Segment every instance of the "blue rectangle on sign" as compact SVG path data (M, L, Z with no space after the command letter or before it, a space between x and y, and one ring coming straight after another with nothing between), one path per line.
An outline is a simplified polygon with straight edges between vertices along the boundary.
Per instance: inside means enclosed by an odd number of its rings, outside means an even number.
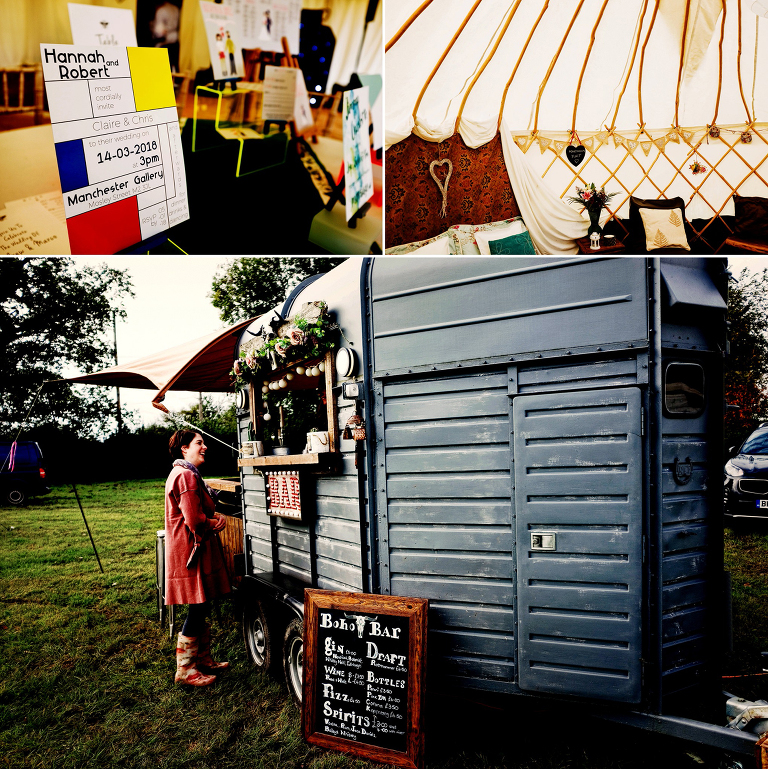
M55 147L60 178L63 193L89 185L82 141L79 139L55 144Z

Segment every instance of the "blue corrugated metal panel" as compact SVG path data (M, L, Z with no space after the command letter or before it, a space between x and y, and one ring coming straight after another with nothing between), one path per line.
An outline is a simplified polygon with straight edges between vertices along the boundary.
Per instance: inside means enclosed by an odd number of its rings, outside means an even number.
M373 305L374 365L376 372L477 358L534 352L645 340L647 336L645 264L642 260L548 259L411 260L396 271L376 259L372 273Z
M530 366L520 369L518 377L518 391L521 395L532 391L541 392L557 390L587 389L614 386L634 385L638 383L638 361L636 357L593 362L589 364Z
M517 536L518 591L518 646L519 684L524 689L638 703L641 696L642 532L642 467L640 389L626 388L616 390L519 396L514 400L515 501ZM555 534L555 550L532 550L531 534L543 532Z
M440 677L455 676L456 686L475 687L492 681L491 689L510 691L514 680L514 581L509 442L509 405L506 373L495 373L384 384L383 391L384 462L386 474L387 560L391 594L430 598L430 673Z
M712 481L710 477L709 462L711 452L705 431L706 415L694 418L678 419L664 418L662 452L662 606L662 664L663 692L668 693L696 683L707 658L706 640L712 600L708 571L711 525L709 516ZM690 480L684 483L675 474L675 460L693 465Z

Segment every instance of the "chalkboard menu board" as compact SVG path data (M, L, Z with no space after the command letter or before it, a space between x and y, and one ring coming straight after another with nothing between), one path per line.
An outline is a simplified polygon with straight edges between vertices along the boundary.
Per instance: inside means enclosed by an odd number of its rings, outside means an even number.
M419 599L314 590L305 590L305 622L303 714L304 737L311 743L399 766L420 767L423 760L423 741L421 701L425 681L427 600Z

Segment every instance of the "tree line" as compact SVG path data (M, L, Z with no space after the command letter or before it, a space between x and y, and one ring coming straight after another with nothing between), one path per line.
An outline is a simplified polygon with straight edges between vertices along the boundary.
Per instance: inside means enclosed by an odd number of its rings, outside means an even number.
M74 385L62 380L68 375L87 374L114 365L113 322L125 317L124 301L134 295L129 270L114 269L107 264L82 266L69 258L44 258L0 259L0 440L31 440L39 442L53 482L82 482L111 479L164 477L169 467L167 444L170 435L185 419L230 445L237 445L234 398L225 403L204 396L201 410L196 406L148 426L137 426L134 414L124 412L123 429L118 431L114 388ZM287 258L241 258L228 263L213 277L210 298L224 322L231 323L265 313L282 302L289 290L310 275L328 271L344 259L319 257L296 260ZM236 474L235 454L218 444L206 464L206 474Z

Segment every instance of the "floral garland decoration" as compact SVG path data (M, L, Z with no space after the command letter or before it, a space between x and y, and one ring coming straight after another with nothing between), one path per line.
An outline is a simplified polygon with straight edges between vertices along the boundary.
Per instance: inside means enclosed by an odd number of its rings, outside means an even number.
M234 388L241 389L250 383L264 378L267 373L300 360L318 358L337 346L337 332L340 332L340 326L328 317L326 302L318 302L319 316L311 321L299 315L288 321L285 328L280 330L283 336L271 334L259 348L240 352L240 357L235 361L230 372Z

